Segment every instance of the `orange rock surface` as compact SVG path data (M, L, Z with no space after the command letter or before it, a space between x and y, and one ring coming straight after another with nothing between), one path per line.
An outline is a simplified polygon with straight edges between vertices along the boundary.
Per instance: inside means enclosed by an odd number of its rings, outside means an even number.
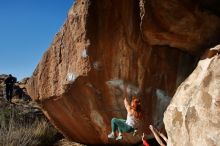
M159 99L156 95L156 89L162 89L171 97L178 86L189 74L194 68L197 61L204 49L215 44L219 41L220 21L219 17L200 9L200 5L196 2L184 0L183 1L173 0L169 1L153 0L77 0L74 5L70 10L66 21L61 29L55 37L53 42L50 47L45 53L28 83L28 92L41 106L44 112L51 122L67 137L77 142L85 144L134 144L141 141L140 137L127 134L122 141L117 142L107 139L107 135L110 131L110 122L112 117L126 118L126 111L123 104L123 91L117 88L112 87L107 84L108 81L123 81L138 88L144 112L144 117L143 124L140 128L139 132L144 131L150 135L150 131L147 128L149 124L162 125L163 113L167 105L168 99ZM163 110L156 110L162 106Z

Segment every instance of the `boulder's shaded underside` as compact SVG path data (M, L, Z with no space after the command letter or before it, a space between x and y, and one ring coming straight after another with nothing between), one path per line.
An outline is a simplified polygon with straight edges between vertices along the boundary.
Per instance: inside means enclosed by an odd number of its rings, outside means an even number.
M144 120L140 132L144 131L149 134L151 133L147 129L148 124L153 124L161 128L163 116L163 110L155 110L166 106L169 99L163 98L159 98L155 95L156 89L162 89L171 97L179 85L191 72L202 54L206 51L206 48L216 45L219 41L220 24L219 13L216 7L218 3L202 1L172 0L169 1L157 0L77 0L69 12L68 17L59 33L57 33L51 46L45 53L28 84L28 89L29 93L34 99L40 103L44 112L53 124L65 135L75 141L86 144L133 144L140 141L140 137L127 134L121 142L115 142L107 139L107 133L110 132L110 122L112 117L126 118L126 111L123 104L123 91L106 83L111 81L116 83L123 80L127 84L134 86L141 91L137 94L141 97L144 113Z

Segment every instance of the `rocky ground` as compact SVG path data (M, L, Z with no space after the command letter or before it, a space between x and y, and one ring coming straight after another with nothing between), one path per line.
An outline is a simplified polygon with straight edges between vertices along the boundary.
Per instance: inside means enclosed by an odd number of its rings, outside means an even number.
M5 88L4 81L7 77L7 75L0 75L0 145L24 146L25 145L32 146L40 145L71 146L84 146L77 143L71 142L64 138L49 122L42 112L38 104L34 101L32 101L30 97L25 90L22 90L22 96L17 95L16 90L19 89L24 89L25 85L28 78L16 83L16 87L12 101L10 104L5 98Z
M85 146L85 145L74 142L72 142L66 139L63 139L59 141L53 146Z
M0 129L1 129L0 135L11 135L11 137L6 140L2 142L0 142L0 145L10 144L18 146L17 145L18 143L13 141L18 141L18 138L23 135L23 136L35 133L41 133L41 135L47 134L49 134L42 139L51 139L46 142L47 144L45 145L64 146L85 146L74 142L72 142L64 138L63 137L48 121L44 115L41 111L39 106L33 101L26 101L22 99L20 99L15 96L12 100L13 103L9 103L6 99L1 96L0 99L0 119L1 125ZM41 141L35 138L35 140L31 142L24 139L22 140L22 144L27 143L29 144L27 145L42 145ZM34 133L30 133L33 129ZM9 124L10 125L6 126L8 122ZM48 135L52 135L54 137L52 137ZM10 127L14 127L12 128L10 130ZM12 134L12 133L16 133L17 134ZM21 125L19 124L22 123ZM47 131L48 133L45 132Z

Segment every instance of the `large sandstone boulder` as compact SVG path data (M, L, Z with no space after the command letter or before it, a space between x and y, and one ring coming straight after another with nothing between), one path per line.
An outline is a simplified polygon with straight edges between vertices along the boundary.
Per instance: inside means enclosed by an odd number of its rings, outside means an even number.
M141 141L139 136L134 137L130 134L126 135L123 140L116 143L107 139L107 133L110 132L110 122L112 117L126 118L126 111L123 104L123 93L122 89L113 87L109 82L116 84L128 84L136 89L142 101L144 116L143 124L140 128L148 134L151 134L146 129L148 124L153 124L162 128L163 126L162 120L164 111L170 99L179 84L187 77L194 67L200 54L207 46L211 46L219 42L220 21L219 17L202 9L196 0L196 2L185 0L181 1L177 0L166 1L158 0L77 0L74 5L70 10L66 21L60 31L55 37L51 46L45 53L42 59L35 70L32 77L28 81L28 89L29 93L34 100L38 101L47 117L63 134L74 141L86 144L133 144ZM163 96L157 97L156 94L157 89L161 89L165 91Z
M220 89L220 55L216 55L216 56L202 60L199 62L196 68L193 72L180 86L177 90L172 100L165 113L164 118L165 127L169 138L168 143L169 146L201 146L199 145L208 146L220 146ZM217 49L220 49L219 45Z

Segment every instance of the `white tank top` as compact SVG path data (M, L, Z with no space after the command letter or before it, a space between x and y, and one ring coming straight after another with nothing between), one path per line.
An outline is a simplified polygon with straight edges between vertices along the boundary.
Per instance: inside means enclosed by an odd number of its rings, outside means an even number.
M137 128L138 122L138 120L132 115L128 113L127 116L126 124L134 128Z

